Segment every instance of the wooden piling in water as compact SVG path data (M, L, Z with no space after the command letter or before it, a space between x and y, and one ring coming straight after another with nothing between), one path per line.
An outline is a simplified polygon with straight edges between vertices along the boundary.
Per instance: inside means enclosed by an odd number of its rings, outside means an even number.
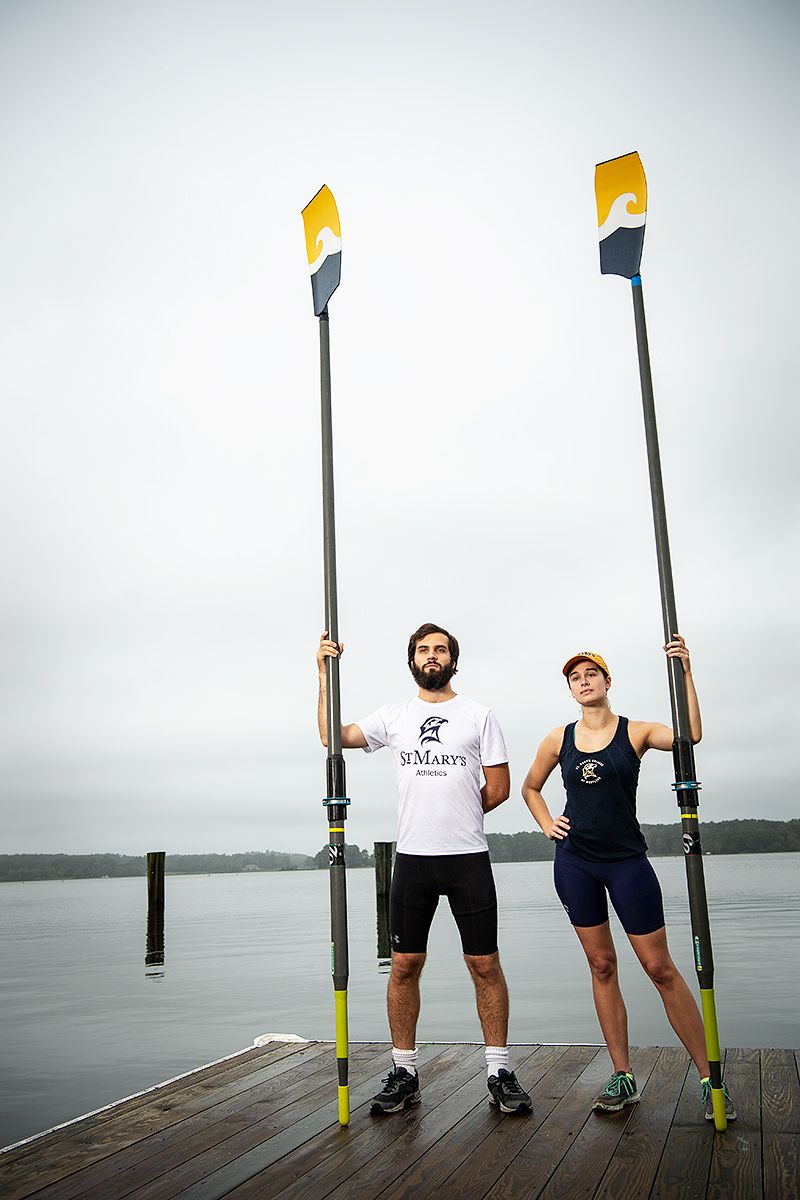
M164 924L165 902L165 851L147 852L147 882L148 902L147 937L145 966L155 966L164 964Z
M148 907L164 907L165 896L164 885L166 851L161 851L147 853L147 871Z
M389 900L391 884L393 852L393 842L374 842L377 920L377 957L385 959L390 958L391 950L389 927Z

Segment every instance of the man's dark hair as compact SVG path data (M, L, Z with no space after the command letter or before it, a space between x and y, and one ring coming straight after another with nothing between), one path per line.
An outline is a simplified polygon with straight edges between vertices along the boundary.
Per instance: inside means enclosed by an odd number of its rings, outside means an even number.
M442 633L447 639L453 667L453 674L455 674L460 651L457 639L439 624L429 622L422 625L411 635L408 645L408 666L412 668L418 642L433 633L438 632Z

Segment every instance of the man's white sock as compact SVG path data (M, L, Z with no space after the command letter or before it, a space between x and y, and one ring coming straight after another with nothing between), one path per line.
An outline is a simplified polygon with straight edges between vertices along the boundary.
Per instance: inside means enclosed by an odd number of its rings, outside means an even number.
M500 1068L509 1071L509 1052L507 1047L500 1047L486 1046L485 1050L487 1069L487 1077L498 1076Z
M392 1049L392 1058L395 1068L403 1067L411 1074L417 1074L418 1047L412 1050L393 1048Z

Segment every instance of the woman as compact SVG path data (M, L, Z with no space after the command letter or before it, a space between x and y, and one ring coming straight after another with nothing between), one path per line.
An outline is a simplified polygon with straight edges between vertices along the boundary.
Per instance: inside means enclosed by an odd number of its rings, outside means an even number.
M593 1105L594 1109L613 1113L640 1099L630 1066L626 1009L618 983L616 954L608 919L608 896L641 964L660 993L668 1019L699 1071L705 1119L714 1120L703 1024L697 1004L668 951L660 886L645 852L647 847L636 817L636 792L641 758L648 749L672 750L673 730L660 723L629 720L613 713L607 699L612 680L605 659L593 651L573 655L562 668L571 693L582 710L578 722L556 728L543 740L521 790L527 806L544 833L555 842L554 884L586 955L591 970L594 1004L615 1072ZM683 638L676 634L664 648L668 656L681 659L686 687L691 741L697 744L703 736L699 705L691 671L690 657ZM543 786L558 763L568 798L563 814L553 819L542 794ZM724 1094L727 1120L735 1120L736 1114L726 1087Z

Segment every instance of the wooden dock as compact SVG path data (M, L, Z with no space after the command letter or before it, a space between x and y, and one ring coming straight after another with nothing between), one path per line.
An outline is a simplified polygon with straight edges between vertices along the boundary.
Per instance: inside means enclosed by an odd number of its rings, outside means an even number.
M610 1073L606 1050L584 1046L522 1046L512 1049L512 1063L535 1105L532 1116L504 1116L487 1102L483 1048L461 1044L428 1044L420 1049L421 1105L388 1117L371 1117L368 1103L387 1071L388 1047L384 1042L351 1046L351 1123L345 1130L337 1124L334 1051L330 1042L285 1043L273 1040L0 1153L0 1194L4 1200L172 1200L273 1200L378 1200L422 1200L434 1194L443 1200L529 1200L713 1198L717 1200L787 1200L800 1197L800 1088L796 1051L729 1049L724 1068L740 1117L721 1135L701 1115L696 1075L682 1049L637 1048L632 1056L642 1101L616 1115L594 1114L589 1105Z

